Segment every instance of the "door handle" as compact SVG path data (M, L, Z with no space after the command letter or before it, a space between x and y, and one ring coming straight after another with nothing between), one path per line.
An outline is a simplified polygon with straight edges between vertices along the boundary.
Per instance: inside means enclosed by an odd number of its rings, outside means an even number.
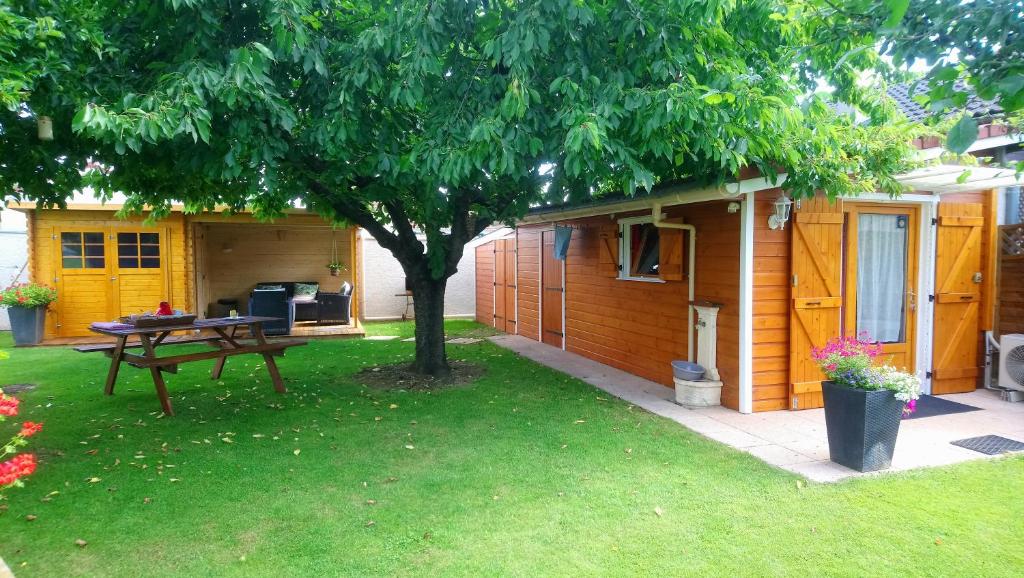
M112 281L116 281L118 277L114 276L109 279Z

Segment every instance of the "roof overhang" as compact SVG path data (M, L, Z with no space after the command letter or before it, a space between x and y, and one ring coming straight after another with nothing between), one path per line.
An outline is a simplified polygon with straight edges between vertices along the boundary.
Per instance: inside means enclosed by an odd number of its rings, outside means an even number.
M917 191L926 191L936 194L944 194L983 190L1019 185L1023 183L1017 178L1015 170L1006 168L986 167L974 167L955 165L937 165L919 169L897 176L895 180Z
M648 195L612 202L600 202L574 207L555 207L535 209L519 221L520 224L533 224L584 218L602 215L626 213L630 212L648 210L656 205L667 206L726 200L737 200L747 193L776 188L782 185L786 178L784 174L773 181L762 177L752 178L720 185L701 186L695 185L676 185L657 190Z

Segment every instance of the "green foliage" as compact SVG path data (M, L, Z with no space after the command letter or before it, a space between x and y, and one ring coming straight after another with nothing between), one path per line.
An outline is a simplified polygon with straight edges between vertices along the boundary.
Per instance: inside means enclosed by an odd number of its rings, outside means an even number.
M57 294L56 289L46 285L31 283L25 283L23 284L15 284L0 290L0 307L22 307L27 308L45 306L57 300Z
M903 167L908 150L894 144L905 128L875 124L864 130L807 94L822 76L835 77L839 92L883 116L853 79L878 61L869 49L839 62L844 48L818 46L812 41L830 22L807 9L778 2L648 0L628 3L566 0L515 3L447 1L385 3L270 1L225 4L213 2L95 2L80 33L93 39L103 30L101 46L67 44L62 53L67 73L60 83L40 83L36 89L66 102L47 111L56 120L57 141L45 145L26 138L28 119L5 116L0 152L31 150L30 158L3 168L0 183L7 190L17 182L25 197L60 204L73 188L88 184L129 193L129 210L152 207L159 217L173 198L196 211L219 203L273 217L297 198L329 217L364 225L404 261L429 265L434 278L452 273L463 242L493 220L513 220L535 202L582 198L601 191L645 189L685 180L720 182L753 165L768 174L785 171L797 196L821 189L833 195L878 189L896 193L886 177ZM77 175L90 159L111 170ZM428 232L428 248L410 235L413 226Z
M890 57L894 66L908 67L922 61L931 67L921 80L929 88L922 100L938 119L949 111L963 110L971 94L957 83L963 79L969 88L982 99L993 100L1009 114L1024 109L1024 4L1019 0L932 0L910 11L908 0L853 0L837 3L826 1L825 13L836 24L832 32L833 44L840 46L848 35L877 38L881 53ZM951 134L947 143L951 151L965 150L977 136L970 134L965 120L955 137Z

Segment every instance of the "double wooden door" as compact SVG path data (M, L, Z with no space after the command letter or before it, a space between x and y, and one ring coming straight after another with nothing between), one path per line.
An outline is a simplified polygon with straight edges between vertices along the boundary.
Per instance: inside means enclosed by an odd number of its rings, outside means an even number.
M918 206L844 203L841 199L832 204L822 197L804 201L794 217L792 253L792 299L790 329L790 408L795 409L822 407L821 382L825 377L811 358L811 348L824 346L830 339L842 335L862 337L882 343L882 362L915 371L918 270L920 219Z
M160 302L170 300L168 265L168 232L165 228L119 227L67 227L56 230L53 237L55 261L55 282L58 292L58 300L55 305L57 320L57 335L64 337L89 335L88 326L95 321L108 321L120 316L156 310Z
M501 239L494 241L494 327L509 334L516 334L516 328L516 239Z

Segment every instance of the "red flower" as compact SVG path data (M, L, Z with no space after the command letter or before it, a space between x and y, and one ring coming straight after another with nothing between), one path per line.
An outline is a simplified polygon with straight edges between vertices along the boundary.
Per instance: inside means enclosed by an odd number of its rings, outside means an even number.
M18 411L19 400L15 398L7 396L1 393L0 394L0 416L13 416L17 415Z
M24 422L19 435L23 437L30 437L35 434L42 430L43 424L29 421Z
M20 478L32 474L36 468L36 459L34 454L20 454L7 461L0 464L0 487L4 487L12 484Z

